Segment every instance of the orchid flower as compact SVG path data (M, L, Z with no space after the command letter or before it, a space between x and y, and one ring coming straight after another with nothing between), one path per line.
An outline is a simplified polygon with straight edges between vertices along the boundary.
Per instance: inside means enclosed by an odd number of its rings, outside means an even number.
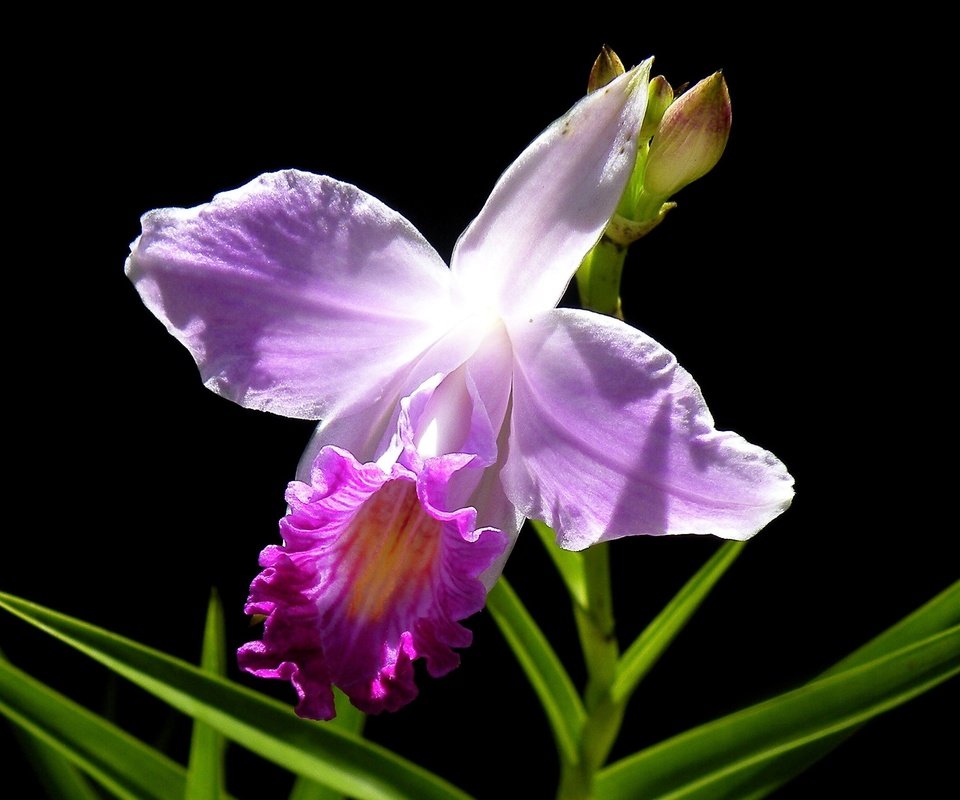
M145 215L126 268L147 306L190 351L208 388L246 407L321 421L286 495L290 510L280 524L283 544L265 549L246 610L267 616L263 639L240 649L241 665L255 674L292 680L300 696L298 714L320 718L334 716L332 685L338 685L365 712L397 709L416 695L411 662L422 656L433 676L452 670L471 635L459 621L481 609L526 516L546 521L556 531L559 546L574 550L627 535L689 533L746 539L788 507L793 480L777 457L730 432L718 432L694 380L660 344L623 322L587 311L555 308L584 255L600 238L630 176L647 96L649 60L584 99L546 129L502 175L479 215L459 238L449 268L409 221L359 189L331 178L295 171L267 174L196 209L160 209Z

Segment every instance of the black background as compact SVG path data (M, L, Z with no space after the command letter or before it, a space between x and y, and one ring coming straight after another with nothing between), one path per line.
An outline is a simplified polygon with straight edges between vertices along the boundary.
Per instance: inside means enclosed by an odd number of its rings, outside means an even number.
M609 42L629 65L655 53L655 69L677 85L724 68L733 101L734 126L727 152L715 173L679 194L679 209L629 255L623 293L627 319L666 345L697 378L720 428L735 430L781 457L797 479L795 505L756 538L634 697L617 756L801 683L908 613L958 577L956 534L935 473L910 452L945 410L919 403L932 380L901 328L912 290L909 268L898 274L903 295L879 298L873 260L886 231L865 232L850 211L872 200L860 143L889 129L862 123L870 105L838 101L856 93L856 75L824 34L737 36L726 20L709 20L694 33L683 19L655 25L614 17L605 25L573 25L562 35L474 21L466 32L441 19L444 35L429 34L412 19L388 20L371 13L347 26L311 19L199 30L191 17L168 17L108 39L86 32L38 52L53 72L14 87L16 146L9 151L19 211L7 219L12 286L9 316L8 518L0 587L190 659L198 656L207 593L215 585L225 604L231 649L251 637L241 610L260 548L275 540L283 493L312 425L240 409L204 390L188 355L144 309L121 269L141 213L156 206L195 206L268 170L297 166L354 183L407 216L445 258L501 172L540 130L577 100L600 44ZM491 619L484 613L469 621L476 637L459 670L439 682L421 678L421 698L402 712L369 721L368 735L484 798L500 796L518 779L528 797L551 797L557 767L545 720ZM801 798L841 788L862 795L938 796L938 781L955 780L957 681L880 718L776 797ZM6 617L0 619L0 646L13 661L97 710L111 709L126 728L184 758L188 724L86 660ZM617 612L624 646L718 545L708 538L637 538L613 543ZM578 680L584 677L561 587L533 536L524 536L506 571ZM231 788L240 797L284 797L282 773L239 750L230 751ZM3 730L5 776L29 771ZM234 676L289 700L289 687L250 680Z

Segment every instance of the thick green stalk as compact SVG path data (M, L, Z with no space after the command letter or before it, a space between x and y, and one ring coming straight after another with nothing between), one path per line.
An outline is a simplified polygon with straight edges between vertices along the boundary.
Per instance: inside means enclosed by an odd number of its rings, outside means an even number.
M603 765L619 732L626 702L614 700L611 690L618 672L619 649L615 632L609 569L609 545L601 542L582 553L586 588L586 606L574 601L574 613L588 674L585 701L586 716L578 748L579 756L576 763L567 762L562 765L561 780L557 800L588 800L594 797L592 787L594 776Z
M588 672L588 682L585 701L588 712L601 702L602 696L610 687L616 674L619 651L615 633L609 565L609 544L600 543L584 551L583 555L587 602L587 607L575 607L575 615Z
M578 744L577 760L562 759L558 800L592 800L594 777L605 761L620 729L626 702L613 702L612 687L618 673L619 649L615 632L609 564L609 544L600 542L579 554L583 572L583 592L578 596L569 585L575 619L588 675L584 701L586 715ZM584 259L577 273L578 290L583 308L623 319L620 297L620 283L627 247L614 241L605 234Z
M582 307L623 320L620 296L620 284L625 259L628 247L617 243L605 235L585 257L576 274Z

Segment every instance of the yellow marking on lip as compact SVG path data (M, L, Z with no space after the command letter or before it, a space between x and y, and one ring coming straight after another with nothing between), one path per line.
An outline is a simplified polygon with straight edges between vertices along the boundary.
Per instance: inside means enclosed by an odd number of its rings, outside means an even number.
M346 531L347 543L344 559L350 576L346 609L348 617L378 620L411 588L422 584L432 569L439 550L441 523L429 516L420 504L413 481L395 480L386 484L367 500Z

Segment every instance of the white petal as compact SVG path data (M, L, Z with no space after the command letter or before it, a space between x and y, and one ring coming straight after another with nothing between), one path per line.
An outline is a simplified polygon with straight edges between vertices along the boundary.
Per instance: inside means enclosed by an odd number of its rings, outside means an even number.
M502 175L481 212L459 239L452 261L456 292L467 301L489 306L506 317L523 315L555 306L587 251L597 242L618 203L635 162L636 136L645 111L650 59L603 88L582 99L568 113L550 125Z

